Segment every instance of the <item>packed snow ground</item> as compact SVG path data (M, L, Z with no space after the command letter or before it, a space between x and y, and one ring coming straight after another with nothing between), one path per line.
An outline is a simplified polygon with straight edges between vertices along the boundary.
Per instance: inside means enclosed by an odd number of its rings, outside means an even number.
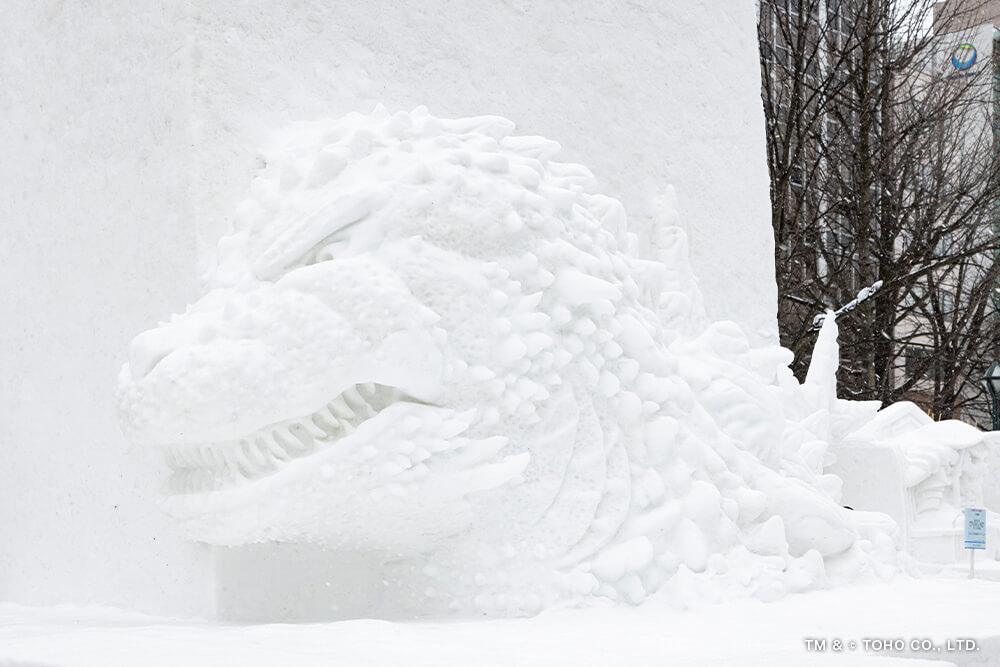
M725 665L781 667L807 665L914 667L921 665L1000 665L1000 581L968 580L957 573L951 577L912 579L900 576L894 582L793 595L772 604L748 599L678 611L659 597L638 608L603 605L590 608L549 611L531 619L397 623L377 620L361 620L324 624L219 625L215 623L152 617L103 607L27 607L0 603L0 667L152 667L180 665L187 667L330 666L490 666ZM928 650L898 652L879 645L875 640L902 640L906 646L934 646ZM826 640L826 651L807 651L806 639ZM961 644L967 650L947 651L947 644L969 639ZM841 652L831 650L834 638L844 642Z

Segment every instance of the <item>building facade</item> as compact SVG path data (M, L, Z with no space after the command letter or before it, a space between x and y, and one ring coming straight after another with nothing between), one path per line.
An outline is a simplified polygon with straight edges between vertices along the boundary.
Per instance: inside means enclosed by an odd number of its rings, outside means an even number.
M768 126L768 147L779 298L779 324L783 344L795 352L794 370L803 377L809 361L814 319L828 309L837 310L855 302L860 292L869 296L841 318L841 396L890 402L910 398L937 416L973 417L981 356L990 354L995 326L992 271L995 257L996 92L993 20L1000 2L939 6L846 0L768 0L760 3L759 33L762 71L762 95ZM940 32L927 30L933 20Z
M997 161L999 120L998 107L1000 1L951 0L934 5L934 56L919 72L919 98L935 99L943 88L959 101L940 135L941 151L926 155L920 166L922 173L912 196L919 197L922 181L929 181L939 193L948 191L939 185L953 182L964 196L980 198L977 214L968 216L942 205L936 225L947 230L940 235L938 254L968 253L969 261L927 272L907 297L913 309L899 327L897 337L904 346L905 362L897 371L904 377L919 379L906 396L933 412L934 398L944 388L959 395L960 409L942 416L957 416L976 424L989 425L988 406L976 381L997 351L997 278L996 274L998 203ZM982 319L978 339L971 339L962 328ZM960 378L955 371L956 365L965 369Z

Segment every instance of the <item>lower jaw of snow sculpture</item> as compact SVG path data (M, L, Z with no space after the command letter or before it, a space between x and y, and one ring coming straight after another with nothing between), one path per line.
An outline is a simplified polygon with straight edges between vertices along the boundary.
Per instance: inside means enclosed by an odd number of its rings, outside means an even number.
M827 444L839 432L871 416L844 408L821 381L799 385L790 374L783 349L751 349L739 328L729 323L704 324L679 229L642 243L626 230L621 204L598 193L587 169L550 160L559 146L543 138L513 136L513 124L501 118L437 119L422 109L393 115L380 111L291 128L234 217L234 232L219 243L219 262L208 293L185 313L135 339L118 388L123 431L137 443L162 448L175 473L163 506L189 538L227 547L272 542L308 545L380 564L375 582L382 609L410 613L530 614L554 604L601 597L635 604L662 590L674 598L752 595L767 599L836 580L895 569L891 521L840 507L838 479L822 473Z

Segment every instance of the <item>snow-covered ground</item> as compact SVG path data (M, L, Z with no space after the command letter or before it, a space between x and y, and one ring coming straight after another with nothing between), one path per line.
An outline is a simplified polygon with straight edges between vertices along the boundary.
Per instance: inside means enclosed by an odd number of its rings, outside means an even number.
M0 667L228 666L259 667L275 665L313 666L487 666L728 665L777 667L807 665L870 665L874 667L932 665L1000 665L1000 582L966 578L957 571L953 575L913 579L901 577L892 582L795 595L770 604L748 599L680 611L657 598L636 609L613 606L549 611L531 619L392 622L377 620L359 620L325 624L218 625L213 622L152 617L103 607L27 607L0 603ZM894 647L901 640L903 652Z

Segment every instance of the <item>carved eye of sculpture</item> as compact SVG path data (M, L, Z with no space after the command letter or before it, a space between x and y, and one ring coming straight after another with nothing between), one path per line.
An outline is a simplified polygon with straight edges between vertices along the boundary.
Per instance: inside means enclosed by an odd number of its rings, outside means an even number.
M336 259L344 257L350 245L349 239L343 238L334 241L323 246L316 254L312 263L317 263Z
M357 222L340 228L330 234L317 243L307 252L301 255L297 261L291 264L289 268L307 266L326 261L341 259L345 259L356 254L358 250L353 236Z

